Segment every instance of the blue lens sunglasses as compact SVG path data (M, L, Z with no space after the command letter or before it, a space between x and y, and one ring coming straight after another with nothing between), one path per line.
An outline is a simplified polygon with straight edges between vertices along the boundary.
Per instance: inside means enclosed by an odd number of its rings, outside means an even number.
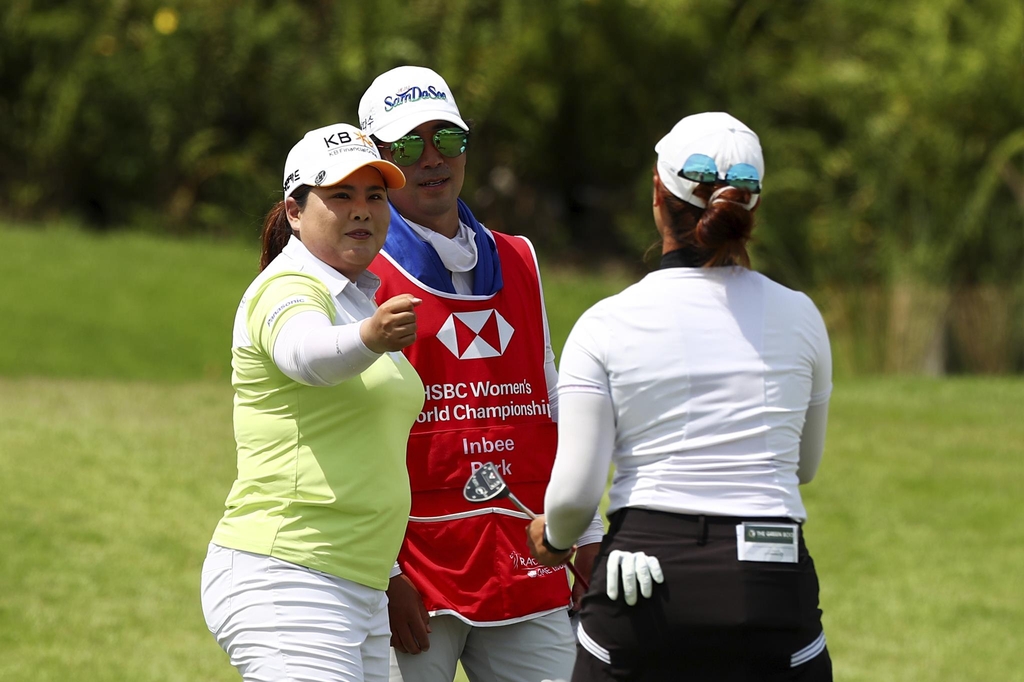
M688 157L678 175L688 180L703 184L714 184L721 179L714 159L704 154L695 153ZM753 194L760 194L761 186L758 170L753 166L745 163L739 163L729 168L724 178L724 182L731 186L749 191Z

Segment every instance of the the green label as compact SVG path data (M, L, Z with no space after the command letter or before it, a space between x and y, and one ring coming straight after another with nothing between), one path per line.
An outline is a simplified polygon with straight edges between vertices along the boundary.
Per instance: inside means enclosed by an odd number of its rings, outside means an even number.
M794 544L796 528L765 526L758 526L744 525L745 541L763 543Z

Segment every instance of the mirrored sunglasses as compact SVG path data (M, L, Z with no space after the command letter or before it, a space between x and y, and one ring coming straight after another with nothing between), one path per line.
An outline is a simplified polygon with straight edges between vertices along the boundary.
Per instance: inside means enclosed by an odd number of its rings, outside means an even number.
M449 158L456 158L467 151L469 132L457 127L438 129L431 138L433 144L440 154ZM380 145L383 148L390 149L395 163L400 166L409 166L419 160L425 149L426 143L422 136L409 134L389 144L385 143Z
M692 154L685 162L682 169L678 172L679 176L691 181L703 184L714 184L721 180L715 161L709 156L702 154ZM739 163L729 168L724 177L724 182L728 185L749 191L753 194L760 194L761 186L758 170L753 166L745 163Z

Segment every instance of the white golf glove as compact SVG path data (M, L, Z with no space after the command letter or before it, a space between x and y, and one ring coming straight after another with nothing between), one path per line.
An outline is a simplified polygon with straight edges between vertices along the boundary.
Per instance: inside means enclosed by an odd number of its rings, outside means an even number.
M621 571L621 577L624 597L626 604L631 606L637 604L637 583L639 583L640 592L645 598L649 598L653 592L653 582L663 583L665 579L657 557L649 556L642 552L626 552L619 550L614 550L608 555L607 566L607 596L612 600L617 600L619 593L619 577Z

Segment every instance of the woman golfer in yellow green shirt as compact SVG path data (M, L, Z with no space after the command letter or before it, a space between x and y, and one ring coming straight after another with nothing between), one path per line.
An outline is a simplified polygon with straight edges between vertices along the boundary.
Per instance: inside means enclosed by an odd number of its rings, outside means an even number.
M405 462L406 440L424 400L424 386L400 350L415 340L417 298L400 295L377 307L373 301L379 280L366 269L384 243L390 218L386 191L406 183L400 168L382 160L370 139L354 126L338 124L311 131L290 151L284 172L284 199L273 208L264 223L262 270L243 295L234 322L232 357L238 476L226 500L226 510L214 533L202 574L202 605L209 628L246 681L277 680L331 682L388 679L390 637L385 590L403 538L410 508L410 492Z

